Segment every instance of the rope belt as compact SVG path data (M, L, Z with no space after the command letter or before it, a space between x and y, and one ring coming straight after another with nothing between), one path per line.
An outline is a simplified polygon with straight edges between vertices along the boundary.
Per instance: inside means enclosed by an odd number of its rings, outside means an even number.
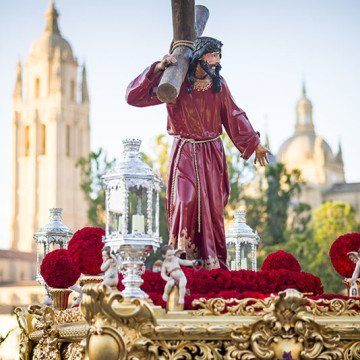
M180 136L176 135L174 137L180 140L180 145L175 159L173 176L171 185L170 200L170 232L172 227L173 203L174 192L175 186L176 176L176 172L180 158L183 146L187 143L191 143L193 147L194 161L195 170L196 178L197 191L198 209L198 232L202 231L201 230L201 207L200 182L199 177L197 160L196 153L196 144L211 142L215 141L220 138L220 135L213 139L203 140L197 140L186 138Z

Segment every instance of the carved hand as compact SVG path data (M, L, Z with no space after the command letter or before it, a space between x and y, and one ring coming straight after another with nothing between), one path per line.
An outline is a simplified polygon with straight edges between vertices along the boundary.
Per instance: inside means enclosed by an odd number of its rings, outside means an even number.
M165 55L161 61L161 62L157 64L154 70L154 74L155 73L159 71L164 71L167 66L176 64L177 62L175 55Z
M265 166L267 162L269 165L269 162L267 154L272 155L270 151L265 147L260 144L256 147L255 154L254 164L256 164L258 160L261 166Z

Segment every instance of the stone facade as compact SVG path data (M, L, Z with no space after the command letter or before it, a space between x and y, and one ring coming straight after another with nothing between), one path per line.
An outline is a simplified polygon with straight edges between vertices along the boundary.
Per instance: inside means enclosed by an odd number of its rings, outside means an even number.
M63 208L63 220L74 232L87 224L87 205L80 188L80 170L75 166L80 157L87 157L90 150L89 103L85 68L82 69L82 79L78 80L78 63L73 54L70 44L61 36L57 21L58 14L52 1L46 15L47 21L45 30L32 46L30 53L23 67L19 60L13 97L12 148L12 161L13 165L11 227L10 249L26 252L35 252L35 244L32 236L38 229L48 222L49 209L55 207Z

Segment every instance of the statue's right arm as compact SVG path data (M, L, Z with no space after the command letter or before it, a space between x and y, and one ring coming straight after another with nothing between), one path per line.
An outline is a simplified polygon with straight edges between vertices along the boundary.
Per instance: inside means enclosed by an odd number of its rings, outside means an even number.
M162 77L163 71L155 70L160 62L156 62L149 67L141 74L132 81L127 88L126 93L126 99L127 103L134 106L141 107L156 105L163 103L157 98L156 93L157 87Z

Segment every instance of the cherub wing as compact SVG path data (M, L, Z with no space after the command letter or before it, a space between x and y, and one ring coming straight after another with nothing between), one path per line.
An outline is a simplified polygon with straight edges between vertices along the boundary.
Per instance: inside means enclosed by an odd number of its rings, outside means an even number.
M351 260L355 263L356 263L360 260L359 253L355 251L351 251L353 252L348 252L347 254Z
M183 252L184 254L184 251L180 249L176 249L178 250L175 250L174 255L178 257L180 257Z

